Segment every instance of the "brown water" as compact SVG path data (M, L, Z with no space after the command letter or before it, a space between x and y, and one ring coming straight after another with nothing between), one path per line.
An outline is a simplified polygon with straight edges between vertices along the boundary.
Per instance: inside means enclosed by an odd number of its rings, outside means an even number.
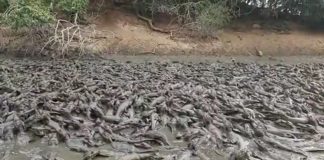
M122 62L128 61L134 63L141 63L149 61L172 62L176 61L183 62L202 63L200 62L213 63L219 63L217 62L226 63L232 63L233 61L243 63L248 63L269 64L289 64L312 63L324 63L324 56L303 56L305 55L297 56L261 56L263 57L255 56L208 56L186 55L181 55L173 56L167 55L163 56L155 55L139 55L135 56L127 55L106 55L102 58L109 60L121 61ZM31 57L23 58L18 58L11 55L6 54L0 55L0 64L2 60L11 59L15 60L16 59L38 60L43 60L47 58L40 58L36 57L30 58ZM72 60L82 59L84 58L74 58Z
M161 56L149 55L137 56L133 56L125 55L127 56L119 55L110 55L103 58L113 60L125 62L124 61L136 62L140 63L148 61L159 61L166 62L170 61L189 62L198 63L202 62L211 63L215 63L219 62L226 63L238 62L243 63L247 63L270 64L289 64L312 63L323 63L324 61L324 56L261 56L263 57L255 56L199 56L195 55L169 56Z
M2 155L6 152L10 152L9 153L10 160L24 160L28 159L37 160L42 160L42 157L50 153L56 153L59 158L63 158L65 160L83 160L83 154L69 150L64 143L60 143L59 145L55 146L50 146L47 144L42 142L42 140L38 138L37 139L25 146L20 146L15 142L6 142L0 141L0 155ZM163 132L171 143L171 146L167 147L158 147L154 149L159 150L159 155L166 156L176 155L181 153L186 150L188 144L181 140L177 140L174 134L171 133L169 129L165 128L159 130L159 132ZM138 149L126 143L115 142L114 145L117 150L112 148L111 145L106 145L96 148L91 148L91 150L99 150L101 149L114 152L120 156L110 157L98 157L94 159L99 160L118 160L121 156L134 151L138 151ZM209 157L213 157L217 160L225 160L224 155L219 155L220 151L215 152L215 150L208 149L204 149L203 152ZM191 159L194 160L199 160L199 157L192 156Z
M10 151L10 160L23 160L30 159L35 158L33 159L38 159L47 154L51 152L54 152L58 154L60 158L62 158L66 160L78 160L82 159L82 154L75 152L70 151L64 144L61 144L57 146L49 146L46 144L44 144L39 140L36 141L31 143L25 146L19 146L14 143L3 143L3 145L0 145L0 152L2 153Z

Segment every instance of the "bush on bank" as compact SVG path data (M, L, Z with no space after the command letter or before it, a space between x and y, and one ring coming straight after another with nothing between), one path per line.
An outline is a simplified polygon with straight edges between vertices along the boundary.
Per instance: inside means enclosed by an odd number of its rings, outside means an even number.
M0 0L0 11L2 11L1 19L1 23L17 29L24 27L35 27L54 22L58 15L62 15L66 17L73 16L80 14L84 14L88 5L88 0Z

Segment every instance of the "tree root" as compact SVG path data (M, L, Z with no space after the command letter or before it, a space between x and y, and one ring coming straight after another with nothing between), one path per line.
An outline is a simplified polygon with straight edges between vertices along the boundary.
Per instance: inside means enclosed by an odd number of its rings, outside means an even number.
M133 5L135 9L136 14L138 18L146 22L149 26L151 30L162 33L171 33L171 31L170 30L166 30L161 28L159 28L153 25L153 23L152 19L147 18L141 15L139 11L137 6L138 0L135 0L133 3Z
M156 27L155 25L154 27L152 20L143 16L138 13L137 12L137 17L142 20L148 23L149 26L151 30L158 32L165 33L171 33L171 31Z

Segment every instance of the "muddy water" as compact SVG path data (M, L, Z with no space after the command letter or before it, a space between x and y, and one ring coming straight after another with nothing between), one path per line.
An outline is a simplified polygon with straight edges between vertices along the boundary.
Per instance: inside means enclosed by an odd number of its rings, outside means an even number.
M180 62L204 63L230 63L234 62L245 63L270 64L289 64L312 63L324 63L324 56L314 56L316 55L308 56L303 55L299 56L265 56L267 55L261 57L257 56L210 56L202 55L204 56L192 55L179 55L175 56L165 55L138 55L134 56L130 55L105 55L100 58L111 60L125 62L138 63L151 62L149 61L175 62L179 61ZM4 54L0 54L0 62L7 59L11 59L16 60L14 59L24 60L22 59L31 60L48 60L45 58L15 57L11 55ZM73 60L89 59L93 60L93 58L73 58Z
M0 152L2 153L9 152L9 159L12 160L17 160L38 159L42 159L42 156L44 156L52 152L56 153L58 154L60 158L62 158L66 160L78 160L82 159L82 154L75 152L70 151L64 144L61 144L57 146L50 146L41 142L41 140L37 140L25 146L19 146L15 143L11 143L7 142L0 145Z
M227 56L201 56L193 55L171 56L166 56L144 55L136 56L124 55L126 56L120 55L110 55L103 57L106 59L120 61L125 62L125 61L141 63L149 61L160 61L171 62L169 61L177 62L175 61L183 62L202 63L200 62L207 63L215 63L219 62L226 63L238 62L243 63L248 63L269 64L289 64L312 63L323 63L324 61L324 56L261 56L263 57L255 56L231 56L233 57Z
M6 160L43 160L43 157L51 153L56 153L59 158L66 160L83 160L83 154L76 152L70 151L64 144L60 144L56 146L50 146L46 144L42 143L40 139L39 139L25 146L18 146L16 143L0 142L0 152L3 156L5 153L9 155L9 159L3 159ZM187 144L181 141L174 139L174 136L166 134L168 138L173 139L172 144L175 149L168 150L160 149L159 155L169 155L176 154L184 148L185 149ZM229 159L223 156L221 151L217 151L210 149L206 149L202 151L209 157L213 157L214 160L224 160ZM317 152L309 155L308 160L324 160L324 152ZM120 143L116 143L116 145L120 150L124 149L125 150L130 150L132 147L129 145ZM107 158L99 157L95 160L117 160L121 157L115 156L117 157L111 157ZM92 150L103 149L111 151L114 151L111 146L107 145ZM199 157L191 157L192 160L199 160ZM116 154L124 154L116 151Z
M69 150L65 144L61 144L54 146L50 146L42 141L42 140L38 138L27 145L23 146L19 146L16 142L6 142L0 141L0 152L2 156L7 154L10 160L25 160L29 159L34 160L41 160L45 159L45 157L51 153L55 153L60 158L67 160L83 160L83 154ZM176 139L174 134L172 134L167 128L163 128L158 131L165 134L171 143L171 147L163 147L153 148L159 150L158 154L164 156L175 155L181 151L186 149L188 144L181 140ZM114 142L114 148L111 147L111 145L106 145L96 148L92 148L92 150L99 150L101 149L115 152L119 156L111 157L99 157L95 160L118 160L123 154L140 151L129 144L125 143ZM210 149L205 148L203 151L208 157L212 157L217 160L226 160L226 159L222 152ZM199 160L199 157L191 157L192 160Z

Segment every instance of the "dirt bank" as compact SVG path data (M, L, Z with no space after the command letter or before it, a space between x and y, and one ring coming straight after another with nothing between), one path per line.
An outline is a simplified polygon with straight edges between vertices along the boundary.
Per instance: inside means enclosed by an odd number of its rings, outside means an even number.
M214 35L208 38L199 38L196 33L184 30L177 26L172 25L168 25L166 21L156 22L156 26L171 28L173 32L170 34L161 33L150 30L146 23L138 19L135 14L124 10L116 8L111 8L103 12L97 13L89 17L90 26L85 27L90 31L94 30L98 36L92 39L90 43L86 46L89 52L99 53L103 55L108 55L115 54L119 55L123 54L132 55L146 55L150 54L155 55L199 55L236 56L254 56L259 55L266 56L285 56L308 55L324 55L324 32L307 29L303 26L292 22L285 22L284 28L273 28L273 24L264 24L264 21L254 21L250 20L244 21L237 21L224 29L219 31ZM19 33L13 36L7 33L8 30L0 29L0 51L12 44L19 46L19 43L31 42L34 40L24 39Z
M216 37L205 39L189 36L194 33L187 32L186 35L178 35L177 32L182 31L179 28L174 30L174 34L165 34L152 31L147 27L146 23L139 20L133 14L118 10L109 10L104 13L92 18L92 22L95 28L99 31L107 31L107 39L99 41L93 46L98 50L108 54L192 54L223 55L256 55L257 51L261 51L264 55L274 56L308 55L322 55L324 50L324 32L313 31L295 23L288 22L284 28L269 28L269 24L262 24L262 22L256 21L238 22L230 26L226 29L218 32ZM156 23L159 25L166 27L164 23Z

